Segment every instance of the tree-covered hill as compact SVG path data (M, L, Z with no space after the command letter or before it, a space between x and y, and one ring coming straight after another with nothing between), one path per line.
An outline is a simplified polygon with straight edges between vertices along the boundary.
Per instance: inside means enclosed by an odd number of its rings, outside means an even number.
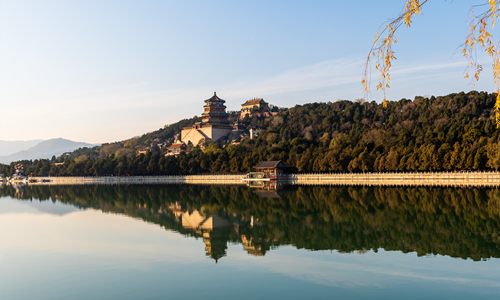
M263 160L283 160L286 164L296 167L299 172L340 172L431 171L467 169L498 169L500 165L499 129L495 126L493 108L496 95L474 91L437 97L417 97L413 100L403 99L396 102L389 102L386 109L376 102L344 101L298 105L289 109L280 109L277 116L246 118L243 124L263 129L262 133L256 138L243 140L239 145L229 145L223 148L219 142L194 148L187 154L165 157L157 147L151 147L145 155L136 156L137 150L142 150L155 141L162 142L169 139L183 128L197 122L199 118L187 119L134 139L93 148L76 150L71 157L66 158L63 165L56 166L47 160L20 162L27 165L27 173L37 175L140 175L189 174L229 172L246 172ZM13 170L12 165L0 168L0 173L11 174Z

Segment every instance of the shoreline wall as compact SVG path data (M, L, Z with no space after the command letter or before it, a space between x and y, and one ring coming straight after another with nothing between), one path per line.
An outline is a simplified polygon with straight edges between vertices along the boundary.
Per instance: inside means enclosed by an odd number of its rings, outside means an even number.
M86 184L177 184L181 183L190 184L232 184L230 185L239 184L246 184L242 181L243 175L188 175L184 176L180 175L172 176L114 176L92 177L79 177L75 176L69 177L30 177L39 181L35 183L30 182L30 184L53 185L63 185ZM43 182L44 180L49 182Z
M433 186L500 186L500 172L431 172L427 173L370 173L348 174L293 174L281 176L286 183L300 185L381 185L396 186L409 185L416 186L420 185Z
M351 174L347 173L339 174L296 174L280 175L279 182L284 184L303 185L406 185L447 186L500 186L500 172L430 172L428 173L363 173ZM188 184L205 184L212 185L227 184L231 185L247 183L241 180L246 176L239 174L237 175L189 175L183 176L179 175L175 176L137 176L119 177L115 176L99 177L31 177L39 182L29 184L58 185L87 184L177 184L181 183ZM42 182L45 180L50 182Z

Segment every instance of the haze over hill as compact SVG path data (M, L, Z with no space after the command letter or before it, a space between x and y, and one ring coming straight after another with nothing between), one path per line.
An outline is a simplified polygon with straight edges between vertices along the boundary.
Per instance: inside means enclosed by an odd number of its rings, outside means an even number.
M56 138L37 143L33 146L25 150L22 150L12 154L0 156L0 163L8 164L13 161L24 160L28 160L44 158L50 158L55 155L56 157L60 155L65 152L69 152L83 147L92 147L96 145L82 142L76 142L69 140L61 138ZM2 146L4 142L8 146L9 142L2 141ZM27 145L27 143L33 141L28 141L23 145ZM23 144L20 142L17 147Z
M37 140L19 141L8 141L0 140L0 156L5 156L10 155L23 150L26 150L34 146L43 141L44 140L38 139Z

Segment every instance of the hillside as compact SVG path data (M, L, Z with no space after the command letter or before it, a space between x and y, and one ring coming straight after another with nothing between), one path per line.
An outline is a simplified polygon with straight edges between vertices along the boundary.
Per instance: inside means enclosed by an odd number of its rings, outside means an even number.
M144 148L155 139L168 138L179 132L182 127L193 124L197 118L181 121L144 136L115 144L109 144L89 150L77 151L59 167L47 165L51 175L127 175L190 174L216 172L246 172L262 160L283 160L286 164L296 167L298 172L345 172L432 171L469 169L474 170L496 169L500 167L500 155L499 132L496 128L492 111L496 95L476 91L437 97L417 97L413 100L403 99L389 103L387 109L375 102L363 102L340 101L330 103L313 103L280 110L276 117L255 117L247 121L264 130L257 138L244 140L238 145L233 145L222 148L220 143L210 143L203 148L196 147L187 154L166 157L154 146L145 155L135 156L137 149ZM37 162L40 167L31 167L39 173L43 163ZM4 167L5 173L11 169Z

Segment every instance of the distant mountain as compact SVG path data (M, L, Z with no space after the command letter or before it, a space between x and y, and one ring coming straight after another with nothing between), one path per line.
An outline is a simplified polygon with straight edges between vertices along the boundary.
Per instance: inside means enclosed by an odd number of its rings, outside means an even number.
M76 142L69 140L61 138L57 138L40 142L34 146L26 150L23 150L10 155L0 156L0 163L8 164L13 161L36 159L44 158L49 159L53 156L58 156L65 152L69 152L83 147L92 147L96 145L87 143L80 142Z
M26 150L34 146L43 141L44 140L37 139L39 140L18 141L6 141L0 140L0 156L5 156L10 155L23 150Z

